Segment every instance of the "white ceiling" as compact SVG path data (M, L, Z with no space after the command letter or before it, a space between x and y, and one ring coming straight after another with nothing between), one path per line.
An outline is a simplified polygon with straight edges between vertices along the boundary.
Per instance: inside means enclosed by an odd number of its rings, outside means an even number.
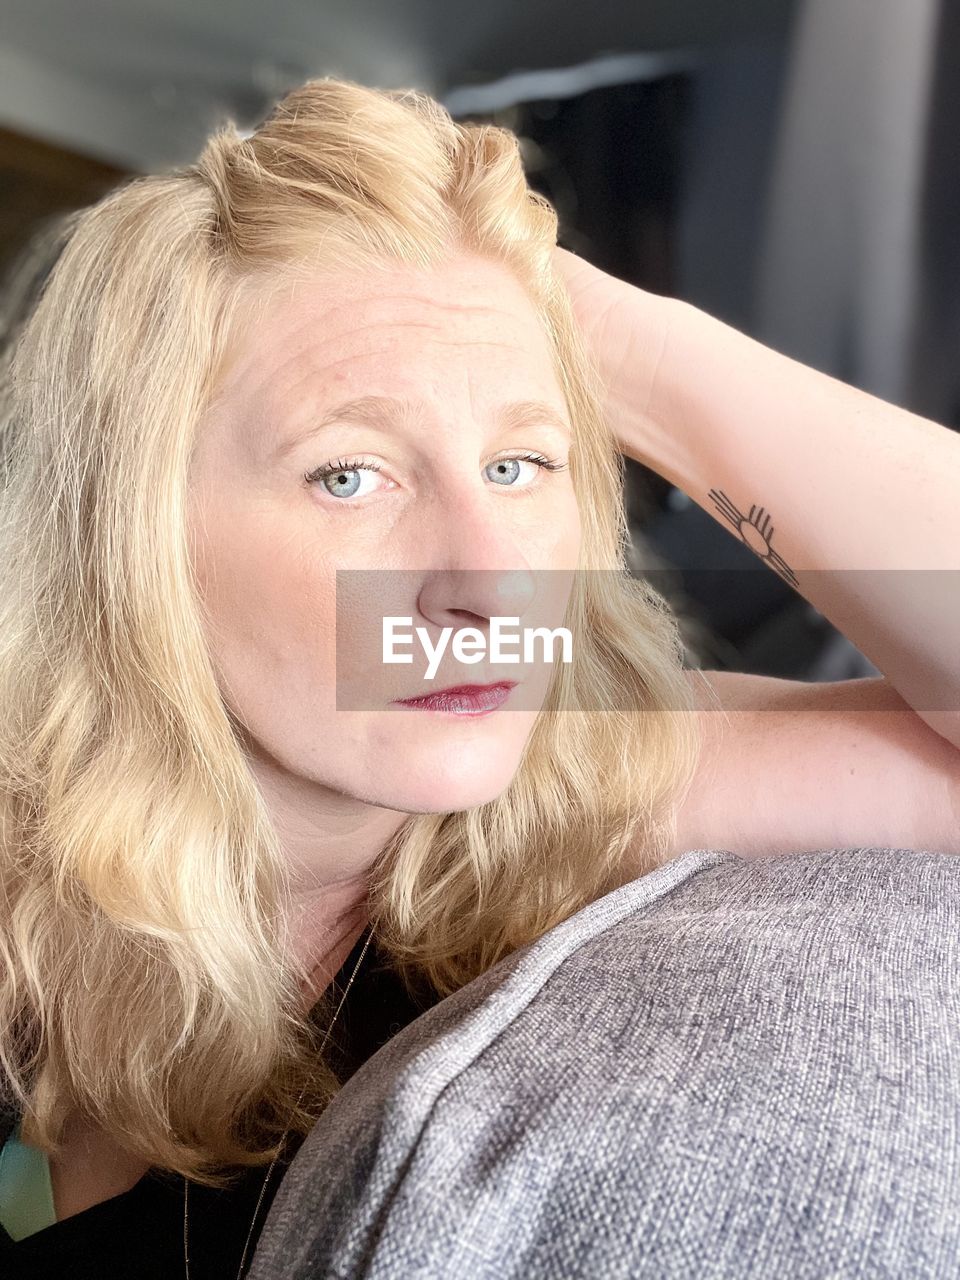
M643 78L736 41L782 36L791 20L795 0L593 0L589 4L543 0L484 0L483 5L453 0L230 0L0 0L0 124L130 168L145 170L191 160L216 121L230 115L241 128L253 124L285 89L312 75L334 74L384 88L415 86L437 95L457 114L537 97L562 97L598 83Z

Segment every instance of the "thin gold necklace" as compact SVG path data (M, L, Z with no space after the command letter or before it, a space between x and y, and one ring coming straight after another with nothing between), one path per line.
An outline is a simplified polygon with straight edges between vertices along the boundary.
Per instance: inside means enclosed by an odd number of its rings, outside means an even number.
M273 1158L263 1182L245 1244L236 1280L241 1280L254 1228L270 1178L290 1128L289 1122L280 1140L278 1155ZM373 929L371 925L369 934L322 1042L319 1052L322 1053L351 986L355 978L373 937ZM189 1180L184 1176L184 1211L183 1232L185 1280L189 1280L188 1231L188 1204ZM306 1084L300 1094L290 1118L302 1100L306 1088Z

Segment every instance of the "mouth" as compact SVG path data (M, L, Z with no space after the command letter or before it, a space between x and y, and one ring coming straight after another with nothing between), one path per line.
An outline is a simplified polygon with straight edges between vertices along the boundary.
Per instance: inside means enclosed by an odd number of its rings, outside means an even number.
M430 711L465 716L478 716L488 714L504 704L517 681L501 681L485 685L460 685L405 699L393 700L398 705Z

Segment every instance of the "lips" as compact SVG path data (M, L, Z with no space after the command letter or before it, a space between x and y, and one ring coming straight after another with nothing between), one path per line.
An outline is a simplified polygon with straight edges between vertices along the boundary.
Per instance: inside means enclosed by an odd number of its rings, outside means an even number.
M517 681L503 681L485 685L460 685L405 699L395 700L399 705L426 710L447 712L463 715L485 714L504 704Z

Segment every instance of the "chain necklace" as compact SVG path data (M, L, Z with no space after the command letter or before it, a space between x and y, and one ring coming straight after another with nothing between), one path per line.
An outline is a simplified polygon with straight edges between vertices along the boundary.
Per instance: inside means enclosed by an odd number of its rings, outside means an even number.
M278 1155L273 1158L263 1182L246 1240L236 1280L241 1280L254 1228L270 1178L279 1156L279 1149ZM371 925L369 934L322 1042L319 1052L322 1053L351 986L355 978L373 937L373 930ZM189 1180L184 1176L184 1216L183 1223L184 1269L185 1280L190 1279L188 1248L188 1204ZM290 1128L289 1122L278 1144L281 1151ZM300 1094L294 1108L294 1113L301 1102L307 1086L305 1085Z

